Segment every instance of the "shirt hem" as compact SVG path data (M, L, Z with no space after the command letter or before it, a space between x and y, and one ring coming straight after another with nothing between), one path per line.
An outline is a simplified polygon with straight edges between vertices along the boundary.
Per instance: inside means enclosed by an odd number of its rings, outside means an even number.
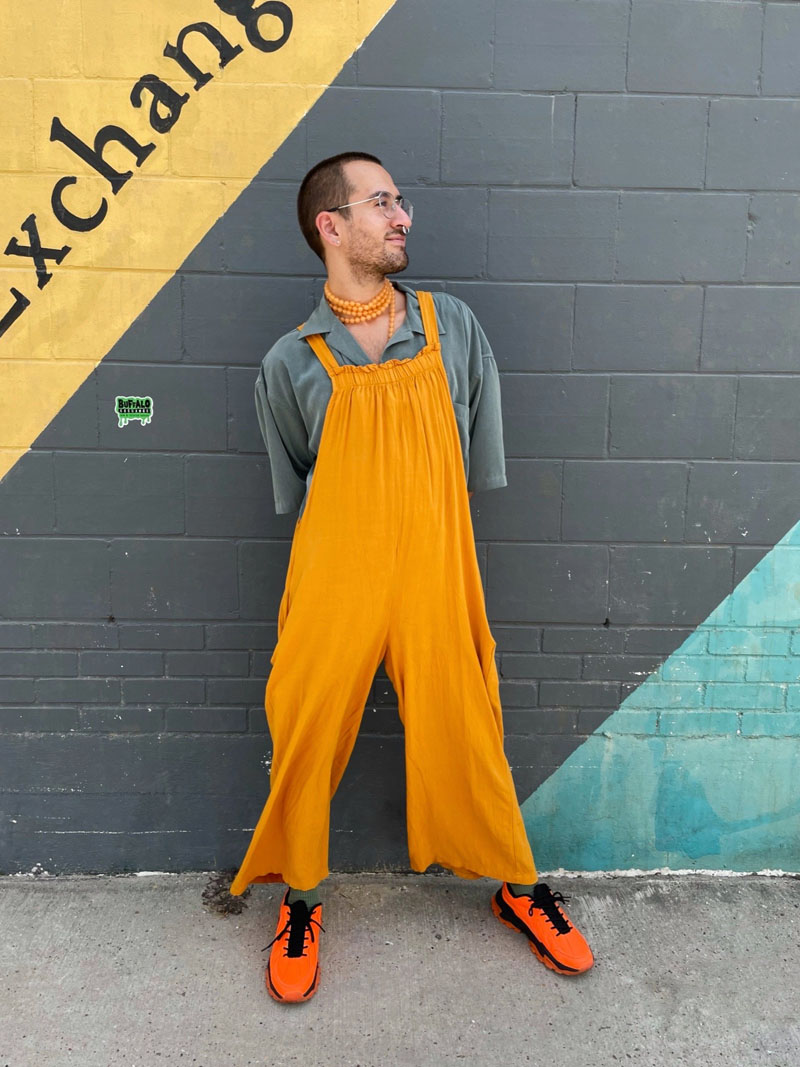
M484 480L475 485L468 485L468 491L472 492L476 492L506 487L508 483L506 476L496 476L496 477Z

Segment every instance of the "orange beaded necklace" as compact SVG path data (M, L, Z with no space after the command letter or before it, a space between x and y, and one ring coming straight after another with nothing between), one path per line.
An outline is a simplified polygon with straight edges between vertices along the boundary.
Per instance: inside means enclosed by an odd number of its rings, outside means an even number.
M346 325L365 323L379 317L389 307L389 325L387 342L391 338L394 332L395 318L395 291L389 279L385 277L383 286L372 300L362 302L342 299L337 297L333 294L327 281L324 288L324 294L335 315Z

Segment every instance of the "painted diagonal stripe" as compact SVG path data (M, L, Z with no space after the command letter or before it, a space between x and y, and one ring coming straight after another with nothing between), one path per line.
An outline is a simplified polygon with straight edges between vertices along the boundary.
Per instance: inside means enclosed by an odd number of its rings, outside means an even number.
M174 0L168 6L151 0L134 4L109 4L101 0L32 0L24 5L2 0L0 10L0 241L0 320L17 305L12 289L31 302L0 337L0 478L10 469L297 125L395 0L334 0L322 5L305 0L268 4L237 0ZM84 143L93 147L97 133L109 123L122 128L141 145L156 145L139 166L130 150L111 143L103 156L115 170L134 174L115 194L108 180L58 138L51 140L54 118ZM180 95L189 94L172 129L158 133L150 123L151 94L143 92L141 109L131 105L131 90L143 75L155 75ZM201 71L214 75L202 87L163 52L167 43L175 45L184 26L206 22L239 52L221 69L219 51L198 32L185 37L185 51ZM54 186L64 175L78 178L61 192L64 203L75 216L93 216L105 197L108 214L92 231L78 232L58 222L50 202ZM38 275L34 256L8 254L10 241L35 250L30 231L22 224L33 215L44 255ZM253 44L252 37L277 40L286 26L273 12L292 12L291 32L283 46L271 52ZM247 13L262 9L267 10L247 34ZM53 275L40 289L44 272ZM59 263L55 254L68 246Z
M522 805L538 866L584 870L687 868L750 870L769 869L800 871L800 801L796 785L800 778L800 526L796 524L666 662L637 689Z

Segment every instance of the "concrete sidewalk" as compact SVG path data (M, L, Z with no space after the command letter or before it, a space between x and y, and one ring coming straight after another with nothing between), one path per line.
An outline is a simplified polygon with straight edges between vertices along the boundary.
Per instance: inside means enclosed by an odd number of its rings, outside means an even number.
M498 923L488 907L494 881L465 881L449 875L334 875L325 883L320 990L308 1004L285 1006L272 1002L263 983L264 947L273 937L281 886L254 886L241 915L224 917L208 911L200 901L207 874L118 877L0 877L0 927L3 931L0 1067L247 1067L253 1065L320 1067L480 1067L534 1064L555 1067L668 1064L797 1067L800 1062L800 879L683 877L549 878L550 886L572 896L567 909L589 939L598 960L594 969L580 978L562 978L543 968L521 938Z

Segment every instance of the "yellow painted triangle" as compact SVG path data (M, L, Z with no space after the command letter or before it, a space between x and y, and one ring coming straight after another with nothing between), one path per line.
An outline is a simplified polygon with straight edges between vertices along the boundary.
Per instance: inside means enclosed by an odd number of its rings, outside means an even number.
M30 302L0 335L0 479L6 474L292 131L396 0L296 0L266 4L261 0L93 0L0 0L0 287L0 320L21 303L10 292L14 289ZM134 174L114 195L110 180L50 132L56 116L68 131L92 148L98 131L109 124L121 127L141 145L156 144L139 166L131 151L111 142L103 155L113 169ZM153 75L180 95L189 94L170 130L156 131L151 124L152 93L143 90L139 109L131 104L131 90L143 75ZM163 53L167 43L176 46L183 28L203 22L239 52L223 66L208 31L187 33L182 48L198 69L213 76L197 89L197 75ZM51 202L55 185L67 175L78 179L60 192L64 206L75 216L92 217L105 198L108 208L102 222L81 233L57 219ZM20 227L32 214L44 253L43 270L53 277L39 289L34 256L5 254L11 239L33 250L30 232ZM46 253L69 246L59 264ZM170 107L161 103L160 114L169 115Z

